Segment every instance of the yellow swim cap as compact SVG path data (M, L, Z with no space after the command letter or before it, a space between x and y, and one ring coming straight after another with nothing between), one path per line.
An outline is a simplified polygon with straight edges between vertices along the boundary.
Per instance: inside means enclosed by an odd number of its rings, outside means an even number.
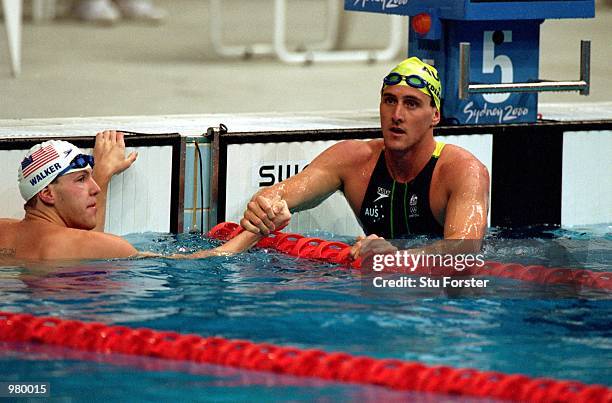
M432 66L425 63L415 56L401 61L383 80L383 90L387 87L393 85L400 85L411 86L432 97L438 110L440 110L440 103L441 85L437 70Z

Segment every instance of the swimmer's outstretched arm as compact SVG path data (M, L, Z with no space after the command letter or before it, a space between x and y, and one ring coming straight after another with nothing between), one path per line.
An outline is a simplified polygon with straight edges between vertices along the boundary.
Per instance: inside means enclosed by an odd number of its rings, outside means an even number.
M230 255L247 250L256 244L262 237L262 236L245 231L228 241L224 244L216 248L203 250L190 254L174 254L166 257L176 259L195 259L204 258L212 256Z
M223 255L229 255L247 250L256 244L263 236L259 234L254 234L248 231L244 231L222 245L213 249L202 250L191 254L174 254L166 257L177 259L195 259ZM285 201L281 200L273 203L272 215L273 214L272 220L276 227L280 229L285 227L289 222L291 214ZM147 253L137 254L138 257L151 257L156 256L161 257L160 255Z
M230 255L244 251L255 245L262 237L262 236L245 231L228 241L224 244L216 248L202 250L189 254L179 254L165 255L149 252L140 252L133 256L137 258L157 257L161 257L175 259L199 259L213 256Z

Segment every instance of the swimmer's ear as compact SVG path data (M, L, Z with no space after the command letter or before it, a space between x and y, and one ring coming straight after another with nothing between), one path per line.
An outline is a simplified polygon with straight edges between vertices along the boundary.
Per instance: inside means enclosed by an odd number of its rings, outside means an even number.
M55 199L54 194L50 188L50 186L47 186L41 190L35 197L39 197L39 198L44 204L49 205L54 205L55 201Z
M432 127L438 125L441 119L441 115L439 110L437 109L439 108L434 108L434 113L432 119Z

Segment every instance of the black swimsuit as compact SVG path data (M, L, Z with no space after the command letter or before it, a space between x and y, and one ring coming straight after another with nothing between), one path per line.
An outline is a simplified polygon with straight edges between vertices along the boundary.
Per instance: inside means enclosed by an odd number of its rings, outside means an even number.
M401 238L411 235L443 236L444 228L437 222L432 213L429 202L429 193L433 172L444 145L442 142L437 142L435 151L427 164L410 183L398 183L390 176L385 163L384 151L382 151L370 179L360 211L359 219L366 234L375 234L388 239Z

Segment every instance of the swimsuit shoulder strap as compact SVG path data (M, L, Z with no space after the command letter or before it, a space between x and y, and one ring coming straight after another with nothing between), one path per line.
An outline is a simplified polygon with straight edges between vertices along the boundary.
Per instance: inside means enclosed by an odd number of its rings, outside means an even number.
M436 146L433 153L432 152L432 157L436 158L436 160L440 156L442 151L446 144L446 143L440 141L436 141Z

